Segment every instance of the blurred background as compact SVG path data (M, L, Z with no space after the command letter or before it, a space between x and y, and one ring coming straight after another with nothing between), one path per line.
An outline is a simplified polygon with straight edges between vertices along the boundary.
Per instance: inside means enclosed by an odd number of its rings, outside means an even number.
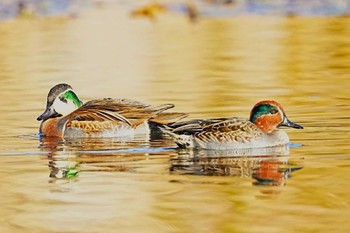
M199 0L195 1L167 0L0 0L0 192L0 232L187 232L349 232L350 203L349 199L350 135L350 0ZM289 119L304 126L303 130L286 129L291 139L291 146L279 150L267 150L258 157L248 150L242 157L231 151L179 151L171 140L159 139L120 141L112 139L79 139L70 141L39 138L37 134L40 123L35 119L44 111L48 89L61 82L69 83L83 101L104 97L129 98L153 104L174 103L176 111L189 113L189 118L226 117L236 116L247 118L253 105L260 100L273 99L281 103Z

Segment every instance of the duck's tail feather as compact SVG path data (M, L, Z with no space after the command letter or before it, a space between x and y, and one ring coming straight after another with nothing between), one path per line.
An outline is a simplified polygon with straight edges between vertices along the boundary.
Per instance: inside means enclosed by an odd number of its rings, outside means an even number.
M175 112L173 113L165 113L161 112L154 117L148 120L151 122L156 123L161 125L165 125L173 123L178 121L188 116L188 114Z
M175 107L175 105L170 103L166 103L168 104L164 104L157 106L149 106L148 108L149 110L153 110L154 112L154 113L158 114L164 111Z
M181 148L193 148L193 137L192 135L178 134L174 133L171 128L165 125L161 126L163 127L159 127L159 128L162 133L167 135L174 140L175 143Z

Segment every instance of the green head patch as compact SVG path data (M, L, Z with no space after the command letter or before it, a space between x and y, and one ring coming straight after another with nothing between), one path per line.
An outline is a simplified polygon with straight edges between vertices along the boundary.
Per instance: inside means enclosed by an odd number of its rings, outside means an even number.
M277 107L269 104L263 104L254 107L251 112L250 119L251 122L255 123L255 122L260 116L270 114L275 114L279 111Z
M77 107L81 107L82 103L77 96L72 90L69 90L67 91L60 96L60 100L66 103L68 99L73 101L73 102Z

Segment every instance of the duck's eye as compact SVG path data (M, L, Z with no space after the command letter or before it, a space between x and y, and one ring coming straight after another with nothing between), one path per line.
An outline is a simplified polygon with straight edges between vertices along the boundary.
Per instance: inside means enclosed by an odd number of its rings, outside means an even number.
M269 111L270 114L274 114L278 113L278 110L274 109L273 109Z
M67 103L67 101L65 97L63 96L59 96L59 98L62 102Z

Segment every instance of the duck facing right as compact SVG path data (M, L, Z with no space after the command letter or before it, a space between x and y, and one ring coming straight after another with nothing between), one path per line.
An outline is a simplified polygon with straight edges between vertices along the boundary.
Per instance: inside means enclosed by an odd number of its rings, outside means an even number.
M273 100L265 100L257 103L251 111L249 120L236 117L226 118L202 119L197 119L169 124L165 126L162 130L173 138L176 144L181 148L204 149L223 150L250 149L272 147L287 145L289 142L288 134L279 127L284 126L303 130L303 126L290 121L287 117L281 105L277 102Z

